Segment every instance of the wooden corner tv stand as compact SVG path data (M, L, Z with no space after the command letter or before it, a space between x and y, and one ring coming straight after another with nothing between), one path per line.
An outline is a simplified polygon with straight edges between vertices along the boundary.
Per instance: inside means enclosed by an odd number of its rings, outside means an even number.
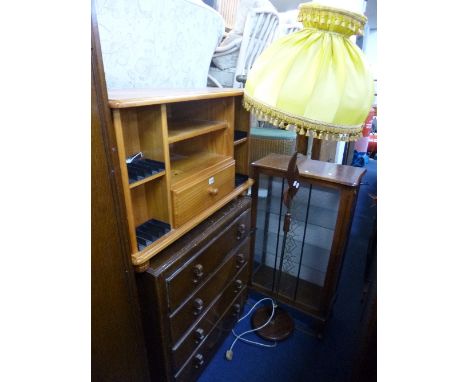
M150 259L229 202L246 191L254 183L249 177L249 115L242 106L243 89L233 89L205 88L201 89L134 89L109 91L109 104L112 110L125 198L127 220L132 250L132 262L138 272L143 272L148 268Z

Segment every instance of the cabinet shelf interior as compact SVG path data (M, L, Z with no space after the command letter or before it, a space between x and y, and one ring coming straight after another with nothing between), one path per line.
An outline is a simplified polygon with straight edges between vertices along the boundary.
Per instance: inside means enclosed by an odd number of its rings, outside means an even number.
M238 141L242 141L246 140L247 136L247 132L238 130L235 130L234 133L234 138L235 144Z
M168 142L173 143L207 134L217 131L225 129L227 127L227 123L224 121L213 121L191 120L180 120L178 121L169 121L168 126Z
M138 250L142 250L153 243L171 230L170 225L161 221L155 219L151 219L136 227L136 233L138 248Z
M128 175L130 188L132 188L161 176L165 174L165 166L163 162L157 161L152 160L148 158L139 158L134 160L130 163L126 164Z

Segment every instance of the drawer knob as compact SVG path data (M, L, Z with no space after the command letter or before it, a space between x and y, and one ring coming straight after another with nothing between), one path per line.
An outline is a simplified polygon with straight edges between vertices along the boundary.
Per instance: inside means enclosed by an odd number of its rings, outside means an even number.
M202 299L198 298L197 298L193 301L194 311L194 315L199 315L201 311L202 311L204 306L202 305L204 304Z
M245 224L239 224L237 228L237 240L240 240L245 233L246 228Z
M204 275L203 271L203 267L202 264L197 264L193 267L193 271L194 277L193 281L195 284L198 283L203 276Z
M243 286L243 282L239 279L234 282L235 289L235 293L236 293L241 290Z
M201 367L204 363L204 358L202 354L199 353L194 356L194 367L197 368Z
M237 303L233 305L233 317L237 317L240 312L240 308L241 308L239 303Z
M219 193L219 189L214 187L210 187L208 190L209 194L213 196L217 195Z
M236 257L236 264L237 264L236 268L240 268L245 262L245 255L243 254L237 254Z
M201 341L205 338L205 334L203 329L201 328L197 328L195 331L195 337L197 341L197 343Z

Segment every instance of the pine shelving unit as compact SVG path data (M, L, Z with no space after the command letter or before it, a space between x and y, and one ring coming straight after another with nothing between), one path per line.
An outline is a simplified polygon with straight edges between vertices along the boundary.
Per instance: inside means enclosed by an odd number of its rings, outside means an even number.
M246 192L253 182L249 177L250 127L250 117L242 106L243 89L206 88L202 89L136 89L109 91L109 104L112 110L117 140L117 147L122 175L128 225L132 249L132 261L137 271L145 271L150 259L213 213L238 196Z

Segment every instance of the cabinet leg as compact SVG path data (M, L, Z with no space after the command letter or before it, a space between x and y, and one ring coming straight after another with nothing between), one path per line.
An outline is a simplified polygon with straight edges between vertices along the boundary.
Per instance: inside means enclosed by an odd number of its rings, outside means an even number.
M315 325L315 333L316 337L318 340L322 340L324 337L324 335L327 323L327 320L316 320Z
M322 340L324 335L325 326L325 322L321 322L317 323L315 332L316 334L316 338L320 340Z

